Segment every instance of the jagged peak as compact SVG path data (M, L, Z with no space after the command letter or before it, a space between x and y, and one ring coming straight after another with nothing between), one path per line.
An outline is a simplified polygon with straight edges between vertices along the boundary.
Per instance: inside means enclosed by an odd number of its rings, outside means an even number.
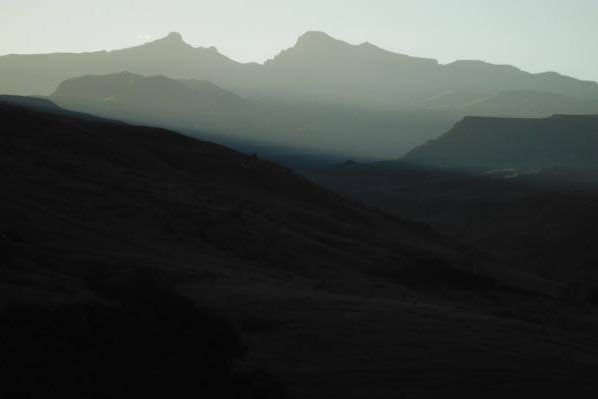
M333 38L333 37L326 33L322 31L307 31L299 37L299 40L337 40Z
M323 50L336 49L348 50L351 49L366 51L372 54L380 54L389 55L419 60L435 64L437 64L437 60L415 57L390 51L382 48L368 41L366 41L358 45L355 45L333 37L322 31L308 31L299 37L295 48Z
M185 42L181 34L177 32L171 32L166 36L162 38L149 43L146 45L158 45L162 46L181 47L192 47Z
M345 43L334 38L326 33L321 31L308 31L300 36L297 41L297 46L309 45L325 43Z
M166 37L165 39L172 41L184 42L182 35L178 32L170 32Z

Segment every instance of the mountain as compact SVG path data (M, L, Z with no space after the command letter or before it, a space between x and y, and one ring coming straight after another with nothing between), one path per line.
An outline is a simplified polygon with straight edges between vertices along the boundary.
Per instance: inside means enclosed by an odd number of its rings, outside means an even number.
M502 259L505 264L516 265L519 270L531 270L546 277L583 285L595 284L598 278L595 266L598 254L591 242L598 228L597 210L598 180L598 115L557 115L546 118L516 118L466 117L447 133L416 148L398 160L366 164L350 163L309 173L310 178L355 200L425 222L446 234ZM497 95L487 101L501 101L504 107L511 102L523 112L539 112L538 103L548 104L547 96L534 92L515 92ZM437 100L457 103L468 96L456 95ZM566 104L572 98L550 95L549 100Z
M252 66L238 63L219 53L216 48L195 48L184 42L181 35L177 33L171 33L167 37L135 47L120 50L85 53L61 53L34 55L9 55L0 57L0 76L4 77L0 86L0 92L7 94L50 94L64 80L78 76L96 74L109 74L129 71L145 75L164 75L176 78L198 78L212 81L231 80L242 70L252 71Z
M33 97L29 97L6 95L0 95L0 103L8 104L27 107L33 109L45 111L50 112L64 112L64 110L59 107L51 101L46 99L39 98Z
M567 96L543 91L521 90L508 90L492 94L481 91L452 91L435 96L424 104L424 108L429 110L450 112L467 116L508 117L515 118L545 118L556 114L581 115L598 114L598 101Z
M210 113L222 107L232 108L244 106L243 101L238 95L222 89L209 81L189 80L183 80L179 81L162 76L144 76L127 72L105 75L85 76L66 80L59 85L51 97L84 101L95 100L103 102L128 103L141 105L145 104L154 106L169 101L187 101L190 105L205 109ZM183 104L168 104L164 107L178 107Z
M598 87L598 83L589 81L582 81L554 72L532 74L510 65L495 65L480 61L466 61L458 61L442 66L444 77L444 84L449 90L475 92L497 93L502 91L519 90L548 92L573 97L595 100Z
M60 106L76 111L148 125L177 129L193 136L219 142L248 152L264 154L286 161L299 153L308 158L315 156L334 157L338 160L348 157L365 157L374 158L382 156L393 157L420 143L422 137L431 138L424 132L430 130L438 132L449 123L452 117L441 112L428 112L424 115L414 112L383 112L336 105L309 104L291 101L242 98L209 82L189 79L176 80L161 76L146 76L123 72L118 74L86 76L65 80L49 98ZM371 146L363 147L362 136L367 129L372 139Z
M232 126L232 121L240 118L251 110L250 105L235 94L222 89L208 81L197 81L193 80L179 81L162 76L144 76L127 72L117 74L94 76L86 76L65 80L49 98L61 106L74 110L138 123L179 128L205 128L218 126L218 123L227 122Z
M598 115L598 101L592 101L545 92L515 90L501 92L496 95L472 101L462 107L463 111L469 115L474 116L495 116L525 118L549 117L556 114L579 115L587 115L594 114Z
M0 385L0 392L14 397L12 389L38 396L50 390L74 397L114 394L113 388L128 396L195 392L212 397L328 398L333 397L433 397L469 393L476 397L488 391L493 398L571 393L587 396L596 389L595 323L590 308L567 305L551 298L543 287L541 295L514 288L491 276L485 257L421 224L350 201L276 164L165 130L36 109L23 104L0 103L0 162L0 310L1 376L9 381ZM175 288L177 295L146 286L144 280ZM265 368L276 371L290 392L289 397ZM413 371L403 379L406 363ZM7 308L13 302L28 304Z
M581 287L598 286L598 270L595 266L598 259L598 251L592 243L598 231L598 167L577 168L565 167L530 171L504 170L483 173L421 166L398 161L386 161L368 164L348 163L313 171L307 175L315 181L355 200L392 212L399 212L406 217L428 223L434 228L460 241L465 242L492 257L499 258L501 264L518 271L528 271L549 279L577 284Z
M125 71L146 75L162 75L178 79L184 78L206 80L245 96L280 97L305 101L340 104L381 109L418 108L434 97L450 92L481 92L491 96L501 91L524 90L547 92L578 98L598 100L598 83L578 80L555 73L531 74L510 66L488 64L480 61L459 61L443 66L435 60L408 56L387 51L369 43L354 45L333 38L323 32L307 32L298 39L296 45L263 64L240 64L221 54L214 48L196 48L184 42L180 34L172 33L163 39L128 49L77 54L11 55L0 57L0 76L5 77L0 85L0 92L8 94L49 94L63 81L72 77L93 74L107 74Z
M267 273L294 273L311 278L344 278L355 273L368 273L384 261L397 271L424 268L437 259L436 267L451 269L472 256L463 247L435 233L424 226L367 208L317 186L284 167L213 144L200 141L166 130L132 126L105 120L88 120L66 114L49 113L11 104L0 104L3 151L1 169L11 173L3 173L0 206L2 221L2 261L3 284L19 281L39 281L40 290L49 289L43 281L68 285L100 274L117 275L128 270L145 270L152 273L191 276L206 273L234 273L237 266Z
M405 162L417 165L460 169L481 171L495 169L532 169L556 167L583 167L598 166L598 116L557 115L548 118L530 119L468 117L456 124L454 128L439 138L417 147L402 158Z
M581 81L552 72L532 74L508 65L495 65L479 61L458 61L445 65L439 64L436 60L409 56L384 50L368 42L355 45L336 39L322 32L308 32L299 38L295 46L282 52L263 65L260 87L255 89L264 95L275 95L310 101L341 104L378 109L417 109L425 106L432 98L452 92L482 93L484 98L506 91L519 90L543 92L589 100L598 100L598 86L597 82ZM497 108L495 116L503 110ZM566 108L559 112L566 113Z
M443 65L432 59L413 57L384 50L370 43L355 45L336 39L322 32L308 32L299 38L296 44L263 64L241 64L226 57L213 48L194 47L186 43L180 34L173 33L162 39L128 49L77 54L9 55L0 58L0 94L56 94L52 98L65 107L109 117L173 128L209 131L214 136L254 141L258 144L242 147L253 152L262 152L263 148L289 147L295 152L364 160L396 158L428 140L436 138L467 115L543 117L552 114L582 114L593 110L598 98L598 83L581 81L554 73L531 74L510 66L493 65L477 61L461 61ZM146 87L128 87L126 96L115 86L132 84L124 71L149 78L133 84ZM233 93L252 103L250 107L234 105ZM75 86L85 84L94 93L89 96ZM80 81L62 83L76 77L85 77L88 83ZM364 132L368 132L369 146L363 146ZM234 142L225 138L221 143L230 144ZM185 91L180 84L197 92ZM151 98L163 100L151 104ZM86 104L82 97L91 97ZM276 156L276 151L265 150Z
M425 111L377 111L338 105L335 106L253 98L245 99L210 82L189 79L177 80L161 76L146 76L124 72L118 74L86 76L65 80L49 98L58 104L71 110L161 127L181 129L193 136L214 140L247 151L264 153L286 162L282 153L327 154L332 157L393 158L441 132L443 128L455 122L461 114L545 116L561 110L574 114L598 111L598 102L541 92L519 91L502 92L493 96L483 96L479 93L455 93L439 96L429 102ZM367 131L371 140L368 146L363 145L363 131ZM211 132L210 136L198 135L196 131Z
M575 97L598 99L598 85L594 82L583 82L554 73L542 74L530 74L512 66L491 64L479 61L459 61L446 65L439 64L436 60L413 57L388 51L366 42L359 45L353 45L333 38L323 32L308 32L299 38L295 46L282 52L264 65L267 74L272 80L273 87L289 96L297 96L307 99L372 107L395 108L417 108L425 105L433 98L450 93L475 93L487 96L510 90L533 90L558 93Z
M387 51L368 43L353 45L333 38L323 32L308 32L299 38L295 46L281 53L265 63L263 68L269 80L265 83L271 91L283 96L321 102L330 102L370 108L394 109L403 107L414 108L421 99L432 95L436 89L432 90L421 81L422 77L432 75L439 66L435 60L412 57Z

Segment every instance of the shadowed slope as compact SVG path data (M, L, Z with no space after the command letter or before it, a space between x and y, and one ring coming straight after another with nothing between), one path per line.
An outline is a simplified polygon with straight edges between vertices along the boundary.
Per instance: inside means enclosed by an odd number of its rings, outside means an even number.
M234 265L240 261L278 273L294 273L322 277L342 269L368 271L385 259L393 268L415 267L437 257L450 266L467 257L458 246L422 226L365 208L317 186L283 167L212 144L195 140L169 131L105 122L88 121L65 115L54 115L11 106L1 106L3 191L0 210L3 222L4 244L10 254L2 270L14 276L27 274L40 268L51 275L92 276L96 273L111 273L130 268L168 269L176 273L200 273L216 269L218 264ZM193 266L179 260L192 255Z
M72 351L73 346L105 356L103 337L89 320L94 320L128 350L113 346L124 361L106 372L107 381L119 383L122 369L133 363L132 381L146 380L153 369L183 387L200 380L189 372L206 367L213 373L210 362L194 362L195 368L169 367L146 353L145 348L166 349L186 360L201 351L223 353L226 364L239 355L234 332L220 323L203 323L198 331L186 322L189 314L200 323L203 317L182 301L174 310L167 306L168 300L150 293L149 312L140 313L123 302L127 297L137 303L144 294L127 288L114 298L97 288L99 283L145 273L177 286L188 295L242 325L250 349L245 362L275 371L296 398L480 396L494 397L595 390L595 352L593 319L549 300L496 288L493 280L469 271L477 256L421 225L359 205L324 189L275 164L167 131L41 112L14 106L0 106L1 185L0 216L3 222L0 238L0 297L48 303L59 299L102 295L123 305L117 308L68 307L56 313L68 325L75 324L83 339L68 339L66 349L49 345L50 353L62 353L61 359L78 361L81 351ZM3 349L16 350L17 366L27 365L27 350L36 343L35 334L47 328L48 313L41 313L41 326L29 312L12 313L12 338ZM271 386L273 395L252 397L280 397L280 385L265 376L257 378L257 389ZM159 393L165 379L152 378L143 389ZM455 284L455 278L484 283L472 289ZM49 325L60 346L65 333ZM91 384L103 364L93 363ZM86 369L75 368L74 376L89 376ZM560 328L561 317L576 330ZM447 293L447 299L432 296ZM75 364L67 362L67 373Z

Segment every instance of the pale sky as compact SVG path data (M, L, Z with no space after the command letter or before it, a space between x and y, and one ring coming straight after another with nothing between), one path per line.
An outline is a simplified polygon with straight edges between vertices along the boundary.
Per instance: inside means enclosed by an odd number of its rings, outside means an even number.
M598 81L598 0L257 0L95 0L0 0L0 54L108 50L127 47L165 36L170 31L180 32L187 42L195 46L215 46L224 54L236 60L262 62L294 44L298 36L307 30L320 30L340 39L356 44L367 41L392 51L418 56L433 58L445 63L460 59L477 59L500 64L511 64L532 72L555 71L583 79Z

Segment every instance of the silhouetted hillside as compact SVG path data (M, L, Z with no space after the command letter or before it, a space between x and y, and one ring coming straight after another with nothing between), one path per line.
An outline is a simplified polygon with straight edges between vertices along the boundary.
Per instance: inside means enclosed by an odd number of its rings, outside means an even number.
M214 144L199 141L168 131L46 113L2 104L0 114L3 121L2 142L3 195L1 201L3 244L10 255L3 264L7 282L47 274L59 279L89 277L99 273L119 273L123 270L151 269L157 273L194 274L218 270L217 264L233 265L240 262L277 273L291 272L321 278L341 269L368 272L383 258L396 268L417 267L421 258L439 258L449 269L469 257L460 246L422 226L365 208L311 183L290 170L256 157L242 154ZM179 260L191 256L194 265L172 267Z
M565 166L570 167L598 166L598 116L558 116L542 119L520 119L467 117L446 134L415 149L402 158L405 162L419 165L473 170L508 169L533 169Z
M64 112L64 110L57 106L50 100L32 97L15 96L7 95L0 95L0 103L8 104L12 105L28 107L28 108L40 110L48 112Z
M595 329L594 312L553 300L560 285L535 279L516 290L483 256L421 224L355 203L325 189L276 164L166 130L133 126L106 120L86 119L68 112L43 112L22 105L0 105L0 181L3 194L0 198L0 308L8 302L42 304L47 307L11 307L3 313L0 337L0 376L10 380L0 390L35 394L49 389L64 396L175 395L180 389L204 397L282 398L287 385L292 398L485 396L499 398L552 393L584 394L595 391ZM179 296L122 283L141 276L174 287L188 298L213 310L200 309ZM232 324L214 315L225 314Z
M363 203L390 211L399 212L406 217L428 223L434 228L499 259L506 269L531 272L558 281L576 282L586 287L598 286L598 271L595 266L598 259L598 252L592 243L598 231L598 165L583 168L567 167L530 170L499 169L484 173L424 166L398 161L389 161L369 164L346 163L333 168L322 169L308 174L315 181Z

